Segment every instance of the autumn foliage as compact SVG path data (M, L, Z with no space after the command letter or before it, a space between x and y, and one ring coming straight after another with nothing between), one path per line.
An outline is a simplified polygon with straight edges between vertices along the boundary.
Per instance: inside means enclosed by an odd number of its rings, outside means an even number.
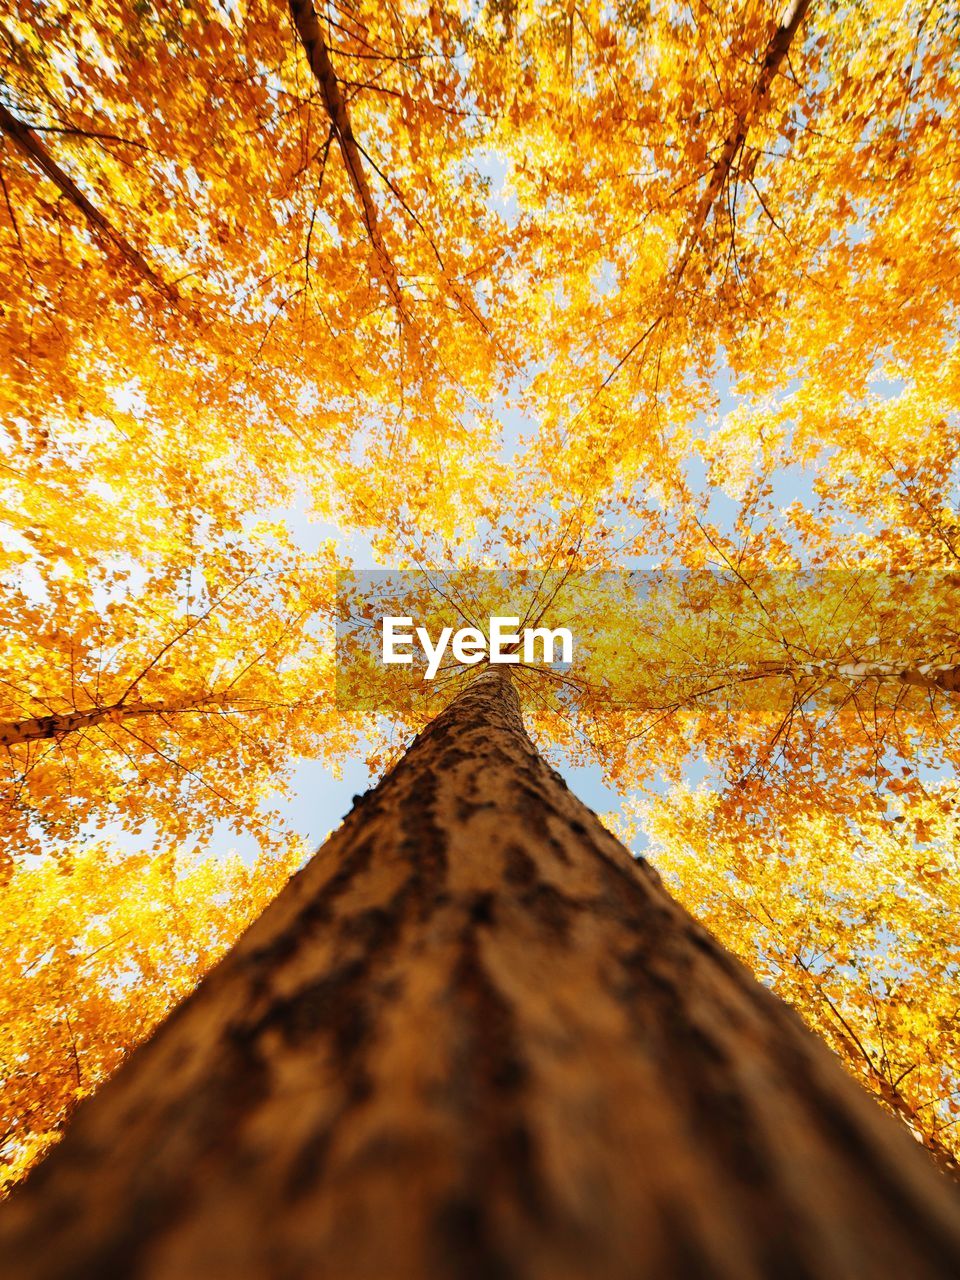
M208 969L307 853L282 812L299 758L339 764L362 750L380 770L470 673L447 668L428 697L373 666L350 674L357 697L338 697L334 634L354 560L422 572L422 609L470 623L496 599L481 571L510 570L525 620L576 623L584 657L565 673L521 666L517 679L530 729L556 762L597 763L624 804L608 821L640 841L683 902L804 1017L948 1170L960 1152L957 719L960 708L960 509L957 504L960 391L960 71L955 7L947 3L519 3L162 0L155 4L10 0L0 6L0 489L0 854L3 976L0 991L0 1154L10 1183L49 1145L74 1106ZM260 850L256 860L222 853L239 839Z

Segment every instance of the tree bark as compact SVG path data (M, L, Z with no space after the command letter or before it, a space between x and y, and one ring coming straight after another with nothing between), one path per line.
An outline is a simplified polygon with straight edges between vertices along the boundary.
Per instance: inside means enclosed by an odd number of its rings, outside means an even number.
M203 694L177 703L153 702L149 703L117 702L110 705L94 707L83 711L66 711L10 722L0 722L0 748L40 740L61 739L81 730L92 728L105 721L119 722L149 716L175 715L230 706L230 699L216 694Z
M78 1114L64 1141L0 1214L0 1252L8 1280L140 1276L156 1280L677 1280L922 1279L960 1275L960 1200L915 1142L871 1100L785 1006L761 987L666 894L653 870L632 858L541 759L526 736L511 679L494 669L479 677L435 720L196 991Z
M868 680L892 680L915 687L952 693L960 693L960 664L925 662L919 663L824 659L806 662L786 663L776 660L753 665L746 662L734 669L746 673L749 679L762 679L767 677L804 675L822 678L834 678L849 683L858 683Z

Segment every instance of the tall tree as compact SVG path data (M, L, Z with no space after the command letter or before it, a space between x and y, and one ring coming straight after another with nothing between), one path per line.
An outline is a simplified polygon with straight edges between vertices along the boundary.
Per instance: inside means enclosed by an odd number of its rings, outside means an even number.
M8 1276L21 1277L331 1274L346 1280L437 1277L768 1277L952 1277L960 1266L960 1198L905 1135L870 1102L785 1007L756 984L666 893L653 869L633 859L545 765L525 733L510 676L491 667L453 701L174 1016L79 1115L67 1139L0 1215L0 1240Z
M554 570L721 569L712 605L668 586L651 602L587 599L571 579L556 600L596 642L569 673L517 670L527 723L539 746L597 766L620 793L676 781L685 763L708 775L701 792L678 791L643 821L684 902L813 1023L877 1095L949 1163L959 1150L955 908L958 637L951 574L960 548L958 508L960 68L952 0L862 5L496 0L467 7L441 0L141 3L23 0L0 16L0 454L0 769L0 910L39 932L9 1004L26 1050L5 1041L2 1158L19 1171L70 1109L70 1073L97 1080L147 1028L138 1016L93 1017L97 1001L136 1002L136 983L86 981L84 839L107 823L151 843L159 874L226 820L276 854L286 840L265 808L301 753L335 763L366 729L377 772L428 719L437 699L364 671L366 722L333 703L332 576L350 546L303 555L307 511L343 535L360 524L380 562L428 569L504 565L536 575L520 614L542 611ZM53 975L51 955L63 959L61 1062L38 1052L50 1003L29 995ZM850 590L816 601L768 570L848 568ZM144 913L104 954L129 974L158 925ZM188 914L199 927L236 877L203 876ZM34 915L25 907L37 882L62 886L65 911ZM175 959L150 1018L204 968ZM900 570L944 573L940 588L895 579ZM112 916L124 883L119 874L98 902ZM892 573L876 602L864 567ZM505 396L527 412L526 426L502 414ZM221 946L240 926L226 911Z

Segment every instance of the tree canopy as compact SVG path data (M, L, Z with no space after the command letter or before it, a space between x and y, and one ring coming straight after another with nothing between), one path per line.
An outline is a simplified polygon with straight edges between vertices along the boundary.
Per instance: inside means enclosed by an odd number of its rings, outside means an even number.
M11 1182L50 1144L70 1110L233 940L307 853L282 813L297 760L366 758L379 771L472 672L447 666L430 688L369 662L340 671L333 638L351 600L359 544L383 567L416 572L422 615L464 626L509 602L530 624L576 620L579 658L565 672L525 663L515 669L529 729L555 762L596 763L625 803L608 821L641 843L684 903L809 1021L947 1168L960 1150L958 855L960 270L960 19L951 3L701 3L370 0L148 0L8 1L0 15L0 424L3 432L0 597L0 867L5 939L0 1044L0 1158ZM256 861L218 855L233 836L256 841Z

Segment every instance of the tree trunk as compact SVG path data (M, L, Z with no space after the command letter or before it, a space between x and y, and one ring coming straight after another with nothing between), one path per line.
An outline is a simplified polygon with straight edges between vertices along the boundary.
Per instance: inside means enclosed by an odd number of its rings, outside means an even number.
M861 1089L790 1011L719 947L568 791L526 738L511 680L495 669L479 677L427 730L186 1002L78 1114L65 1140L0 1214L0 1248L5 1277L182 1280L739 1280L955 1278L960 1272L960 1201L920 1148Z

